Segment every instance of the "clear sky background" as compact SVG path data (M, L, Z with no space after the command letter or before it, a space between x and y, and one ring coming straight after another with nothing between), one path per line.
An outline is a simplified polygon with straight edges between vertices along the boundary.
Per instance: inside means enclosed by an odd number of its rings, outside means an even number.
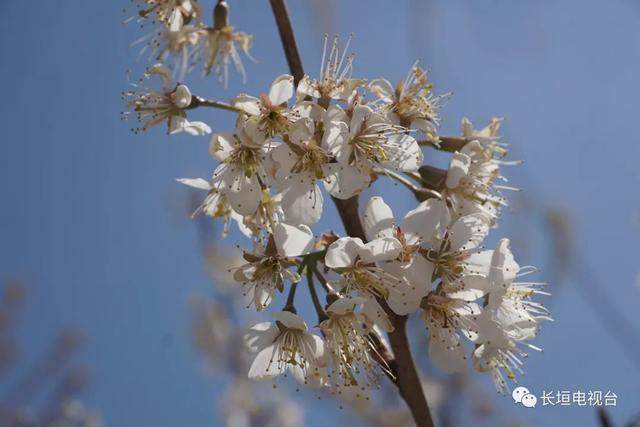
M31 292L21 331L24 352L42 352L60 327L80 326L90 338L84 358L93 373L88 402L102 410L107 425L120 427L217 425L213 409L221 388L204 375L190 342L187 297L195 292L207 293L211 284L203 269L195 227L183 218L187 191L174 182L175 177L208 175L214 166L207 154L208 139L183 136L169 138L159 129L135 137L119 119L121 92L127 88L126 69L142 70L144 63L135 64L136 50L128 45L140 35L135 25L123 26L125 1L0 1L0 75L4 102L0 103L3 154L0 158L0 278L26 278ZM640 368L632 363L584 299L580 288L597 282L619 312L639 328L638 245L640 216L638 116L640 49L640 7L635 0L601 0L331 1L321 10L319 1L292 0L290 6L307 72L318 73L322 33L354 34L355 75L371 78L385 76L394 82L403 77L415 58L427 66L438 93L454 92L443 111L442 134L457 134L462 116L482 125L493 115L505 117L503 136L512 146L512 158L525 159L524 166L506 171L514 185L525 188L529 203L506 213L506 225L493 232L490 242L515 234L514 251L523 264L544 265L548 246L539 213L547 206L560 206L570 214L578 256L579 279L551 286L554 323L545 327L537 342L545 351L531 356L521 383L535 390L614 390L619 404L609 412L618 425L640 411ZM239 91L264 93L272 79L287 70L267 0L230 0L233 25L256 36L253 53L260 63L247 65L249 81L243 88L234 76L228 92L213 80L191 76L193 91L211 98L228 99ZM596 425L591 408L522 408L496 394L495 401L505 413L537 426ZM226 112L209 111L198 115L218 131L230 128L234 119ZM413 205L410 194L379 187L401 215ZM326 425L315 404L309 425ZM329 204L330 217L317 228L322 230L338 220ZM415 348L416 358L425 357L425 348ZM486 377L486 390L494 392Z

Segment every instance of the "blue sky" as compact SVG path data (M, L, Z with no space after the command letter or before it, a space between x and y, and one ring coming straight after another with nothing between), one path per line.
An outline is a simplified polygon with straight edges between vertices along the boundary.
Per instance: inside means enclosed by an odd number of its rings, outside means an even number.
M214 166L206 154L207 139L182 136L168 139L159 128L136 138L120 120L120 93L127 88L126 69L142 70L144 63L135 63L136 51L128 46L139 35L134 25L124 26L122 10L129 2L71 1L61 2L1 2L0 7L0 47L3 59L0 69L5 100L0 106L5 151L1 157L0 278L26 278L32 291L21 329L25 353L43 351L53 334L66 325L80 326L90 338L84 358L93 373L89 402L101 408L108 426L215 425L214 404L220 388L204 375L190 344L187 298L194 292L207 293L211 285L203 269L194 226L184 219L185 190L173 181L178 176L206 176ZM537 214L546 206L560 206L570 213L582 276L550 291L555 322L545 327L538 341L545 353L531 355L522 383L537 391L591 389L614 390L620 398L610 415L619 424L638 412L638 367L629 361L578 291L585 280L597 280L618 310L640 328L637 312L640 289L633 284L638 273L639 151L637 126L640 54L640 9L632 0L448 1L333 1L327 13L319 13L319 1L291 1L292 16L305 66L313 74L319 69L321 38L323 32L354 33L355 73L371 79L382 75L396 82L417 58L426 65L438 92L454 92L443 111L443 134L457 134L461 117L467 116L480 125L495 115L505 117L503 135L512 147L512 158L525 159L525 165L507 171L514 185L523 187L534 205L507 213L505 226L494 231L491 242L515 232L525 235L513 248L525 264L544 264L547 241ZM239 92L264 93L272 79L287 70L267 1L231 0L233 25L256 36L253 53L260 63L247 65L249 80L244 88L234 82L226 92L214 81L191 77L193 92L224 100ZM543 427L564 424L596 425L590 408L517 408L506 398L494 397L505 413ZM411 208L411 196L380 183L378 189L402 212ZM234 119L224 112L213 111L200 114L216 131L231 128ZM338 219L333 212L319 228L328 228ZM425 357L425 348L416 348L416 357Z

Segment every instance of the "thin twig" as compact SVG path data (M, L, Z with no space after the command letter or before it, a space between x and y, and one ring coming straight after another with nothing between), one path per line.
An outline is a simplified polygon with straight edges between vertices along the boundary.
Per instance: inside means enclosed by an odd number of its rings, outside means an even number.
M318 322L320 323L329 318L325 312L316 292L315 285L313 279L313 270L314 270L311 266L307 266L306 271L307 282L308 284L311 297L315 310L318 316Z
M290 311L294 312L295 310L294 301L298 283L296 282L292 282L290 286L290 288L286 302L285 306L282 311Z
M440 198L441 196L439 193L431 189L419 187L414 184L409 180L401 175L389 170L384 170L386 171L380 173L380 175L385 175L396 181L412 191L416 198L421 201L425 200L429 198Z
M283 311L287 311L296 312L294 304L295 296L297 289L298 282L292 282L290 286L289 292L287 298ZM299 266L297 273L299 275L307 268L308 270L307 264L304 260Z
M240 112L240 109L231 105L227 103L218 101L210 100L197 96L192 96L191 104L185 108L188 109L194 109L200 107L205 107L216 108L229 111L236 112Z
M325 277L318 270L316 266L315 267L314 265L313 272L323 288L327 294L334 294L335 290L331 287Z

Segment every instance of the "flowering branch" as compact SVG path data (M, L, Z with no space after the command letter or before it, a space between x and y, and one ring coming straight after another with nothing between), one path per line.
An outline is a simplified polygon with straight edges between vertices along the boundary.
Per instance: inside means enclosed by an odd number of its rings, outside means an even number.
M408 406L418 427L433 427L434 425L416 368L412 358L405 327L407 316L398 316L384 303L385 312L389 315L395 331L388 333L395 359L388 361L396 367L395 383ZM289 67L296 84L303 78L304 72L292 27L284 0L270 0ZM366 236L358 213L358 195L345 200L332 197L348 236L359 238L366 242ZM379 342L380 348L383 344Z
M218 163L210 179L182 178L177 181L207 192L197 211L226 222L235 221L243 234L252 240L252 250L243 251L243 264L229 270L258 313L269 308L277 293L288 294L284 310L273 313L276 322L257 323L244 338L247 348L256 355L247 374L250 379L271 379L288 371L300 382L312 387L329 389L342 398L366 398L384 372L396 386L419 427L434 425L406 335L407 316L420 312L429 332L429 356L445 372L464 372L469 361L463 338L474 344L471 356L475 370L490 373L499 392L504 393L523 365L527 349L541 350L528 342L535 336L541 321L550 319L548 309L531 297L543 294L544 283L516 280L537 270L518 266L505 238L492 250L485 250L482 241L497 224L502 208L508 204L501 191L517 189L502 185L501 167L521 163L504 160L506 145L498 140L500 119L492 119L484 129L475 130L470 120L462 120L462 137L438 137L439 107L444 97L434 95L425 71L415 62L405 79L394 86L385 79L352 78L353 57L337 38L323 40L323 57L317 78L305 75L284 0L270 0L291 73L278 76L261 97L240 94L229 104L193 96L186 85L173 83L174 70L161 63L152 66L124 97L132 111L122 117L135 117L140 123L136 133L166 122L168 134L183 132L198 136L212 133L207 123L187 120L189 110L202 106L237 112L236 130L213 134L208 152ZM229 5L219 0L214 10L214 27L207 27L196 0L154 0L158 4L153 13L164 34L182 50L168 53L180 62L205 52L205 71L213 70L225 81L230 62L244 76L238 48L248 54L252 36L234 31L229 22ZM358 196L383 174L411 190L420 203L399 222L381 197L371 197L361 215ZM321 185L331 195L348 236L342 237L329 233L316 240L310 226L321 220L324 201ZM323 336L311 332L295 307L296 289L304 272ZM425 164L421 144L452 153L447 171ZM314 274L325 290L328 304L323 308L315 287ZM333 272L338 278L327 283L318 268ZM150 79L162 84L161 88L146 86ZM391 351L380 334L387 331ZM413 136L417 131L426 139L420 143Z

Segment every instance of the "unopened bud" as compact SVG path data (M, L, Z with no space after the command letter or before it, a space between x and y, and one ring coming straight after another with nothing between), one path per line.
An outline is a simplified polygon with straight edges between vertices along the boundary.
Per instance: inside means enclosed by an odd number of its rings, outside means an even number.
M225 0L219 0L217 4L214 9L213 15L214 19L214 29L219 30L229 25L228 24L229 6Z

